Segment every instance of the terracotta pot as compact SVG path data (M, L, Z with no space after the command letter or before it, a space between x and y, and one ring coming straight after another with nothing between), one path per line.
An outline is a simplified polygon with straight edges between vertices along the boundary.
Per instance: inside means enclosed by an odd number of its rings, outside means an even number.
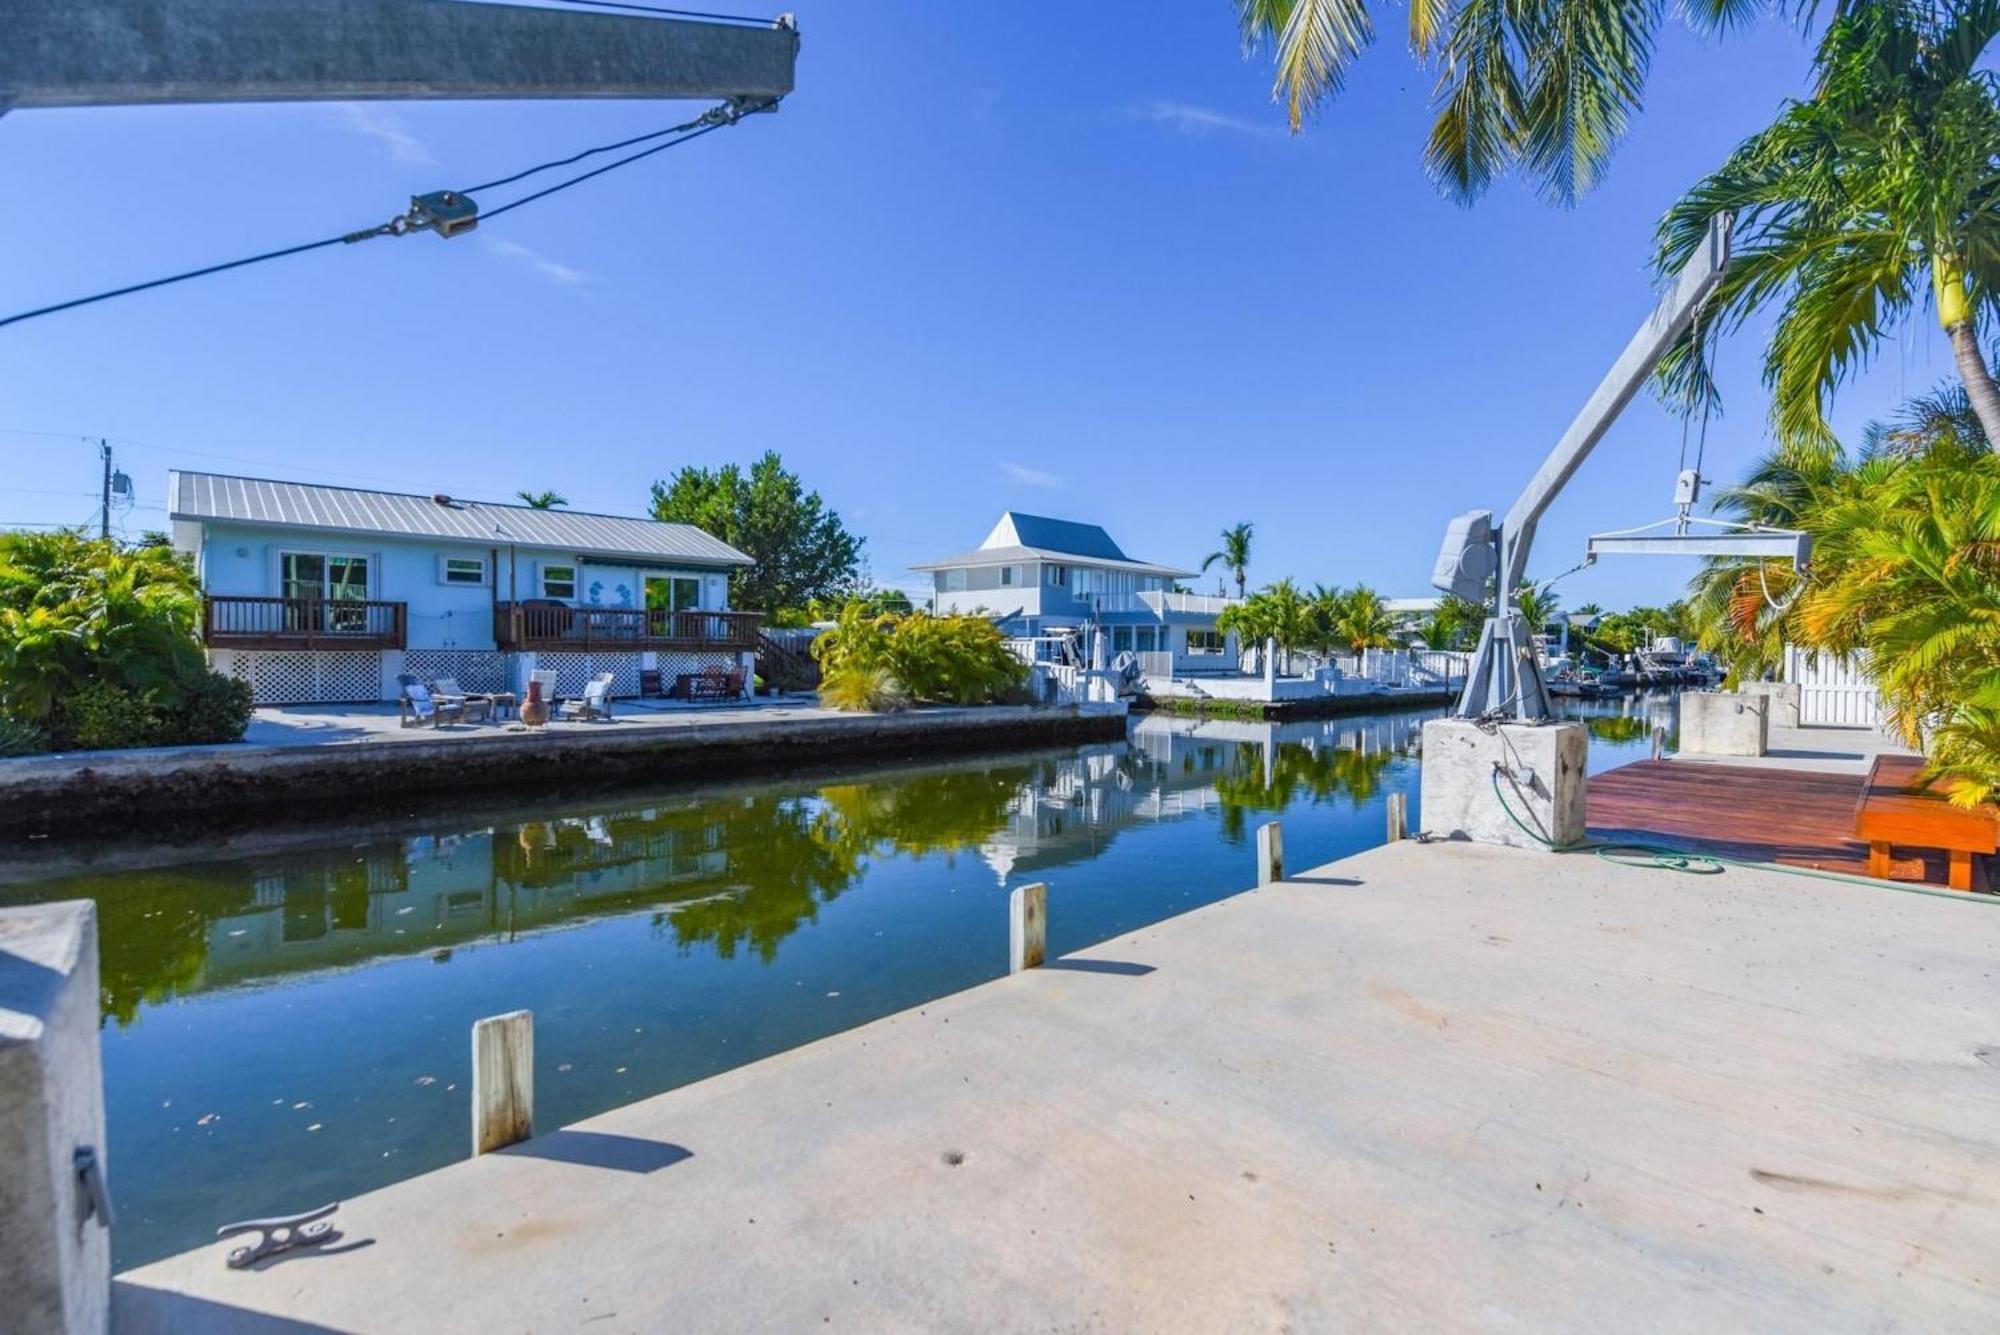
M542 683L538 681L530 681L527 696L520 708L520 718L522 723L530 727L544 726L550 718L550 708L548 702L543 699L541 693Z

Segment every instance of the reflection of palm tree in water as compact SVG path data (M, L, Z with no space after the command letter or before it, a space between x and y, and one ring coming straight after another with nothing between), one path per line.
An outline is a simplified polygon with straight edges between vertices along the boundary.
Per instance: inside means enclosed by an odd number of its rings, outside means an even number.
M1318 804L1343 795L1357 809L1374 799L1382 789L1384 772L1405 754L1386 748L1367 751L1334 746L1309 747L1299 742L1279 742L1266 775L1266 743L1245 742L1236 746L1229 770L1216 779L1215 791L1220 804L1220 824L1225 837L1235 843L1243 838L1252 812L1279 812L1303 795Z

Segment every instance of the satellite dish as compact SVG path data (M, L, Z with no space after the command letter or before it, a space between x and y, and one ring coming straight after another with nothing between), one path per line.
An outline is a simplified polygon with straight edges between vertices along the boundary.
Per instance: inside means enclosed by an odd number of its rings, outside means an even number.
M1497 551L1494 543L1491 510L1474 510L1458 516L1449 525L1435 565L1432 580L1433 587L1469 602L1483 602L1488 584L1497 569Z

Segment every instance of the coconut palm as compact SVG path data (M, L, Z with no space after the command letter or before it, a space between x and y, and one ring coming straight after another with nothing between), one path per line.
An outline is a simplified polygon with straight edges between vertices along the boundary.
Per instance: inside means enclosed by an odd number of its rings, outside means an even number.
M1391 647L1395 644L1396 618L1388 610L1380 594L1368 586L1359 584L1341 596L1333 624L1335 638L1340 645L1357 654L1365 649Z
M1249 521L1243 521L1222 532L1222 546L1203 560L1201 570L1205 573L1211 566L1220 564L1232 573L1239 598L1246 596L1246 571L1250 556L1253 526Z
M1556 619L1560 611L1560 596L1531 582L1526 582L1513 591L1513 603L1516 610L1527 622L1531 632L1541 632Z
M1778 317L1766 348L1765 379L1773 391L1772 418L1781 445L1824 452L1836 446L1824 414L1832 393L1927 299L1947 337L1972 410L1989 439L2000 439L2000 394L1978 340L1980 318L1993 318L2000 281L2000 108L1992 73L1979 68L1980 57L2000 27L2000 0L1970 0L1947 10L1904 3L1851 4L1830 23L1815 56L1816 84L1810 99L1788 102L1774 124L1748 140L1671 208L1660 224L1655 264L1661 275L1676 272L1703 242L1712 215L1732 212L1738 221L1733 260L1705 317L1662 367L1666 385L1690 398L1713 395L1696 343L1776 306Z
M1664 4L1593 0L1410 0L1408 37L1418 62L1437 65L1436 117L1423 154L1427 170L1441 187L1463 203L1477 198L1496 176L1518 164L1537 180L1546 199L1571 204L1600 179L1632 113L1638 110L1658 30L1670 12ZM1284 105L1294 133L1316 106L1340 90L1353 60L1375 39L1367 0L1236 0L1245 50L1272 52L1275 66L1273 98ZM1764 10L1797 10L1799 4L1744 0L1691 0L1673 10L1704 35L1726 30Z
M548 510L569 505L566 497L553 489L537 491L520 490L516 492L516 497L530 509Z

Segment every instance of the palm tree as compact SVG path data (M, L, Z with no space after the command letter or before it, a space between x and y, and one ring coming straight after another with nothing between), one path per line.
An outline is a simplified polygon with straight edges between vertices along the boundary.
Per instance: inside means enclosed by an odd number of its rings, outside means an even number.
M1341 596L1334 626L1337 641L1356 654L1365 649L1392 647L1395 641L1396 620L1378 593L1367 586L1359 584Z
M1246 570L1250 557L1253 527L1249 521L1243 521L1222 532L1222 547L1202 560L1201 571L1206 572L1212 565L1221 564L1233 574L1239 598L1245 597L1246 581Z
M569 505L567 498L557 491L551 489L532 492L524 490L516 491L517 498L531 509L548 510Z
M1527 621L1531 633L1539 633L1555 620L1560 610L1560 596L1531 582L1526 582L1513 592L1513 600L1516 611Z
M1416 60L1440 69L1433 99L1438 109L1424 152L1425 167L1441 188L1464 204L1477 199L1496 176L1519 164L1537 180L1545 199L1568 206L1599 181L1643 94L1655 40L1668 6L1603 0L1410 0L1408 39ZM1284 105L1295 134L1310 111L1340 90L1352 63L1375 38L1367 0L1235 0L1245 51L1270 50L1275 64L1273 98ZM1788 11L1802 8L1791 0L1694 0L1674 10L1705 36L1730 30L1766 9Z
M1948 340L1971 407L1988 439L2000 439L2000 394L1978 340L1979 320L1993 318L2000 277L2000 100L1979 59L2000 27L2000 0L1970 0L1952 9L1896 3L1851 4L1836 15L1816 51L1816 85L1811 99L1789 102L1773 125L1748 140L1671 208L1659 226L1655 266L1662 275L1676 272L1702 242L1713 214L1737 216L1736 254L1708 313L1663 366L1664 383L1693 400L1712 394L1697 343L1718 328L1730 330L1774 304L1780 308L1766 352L1765 379L1773 391L1772 417L1781 445L1824 452L1836 447L1824 414L1832 394L1927 297Z

